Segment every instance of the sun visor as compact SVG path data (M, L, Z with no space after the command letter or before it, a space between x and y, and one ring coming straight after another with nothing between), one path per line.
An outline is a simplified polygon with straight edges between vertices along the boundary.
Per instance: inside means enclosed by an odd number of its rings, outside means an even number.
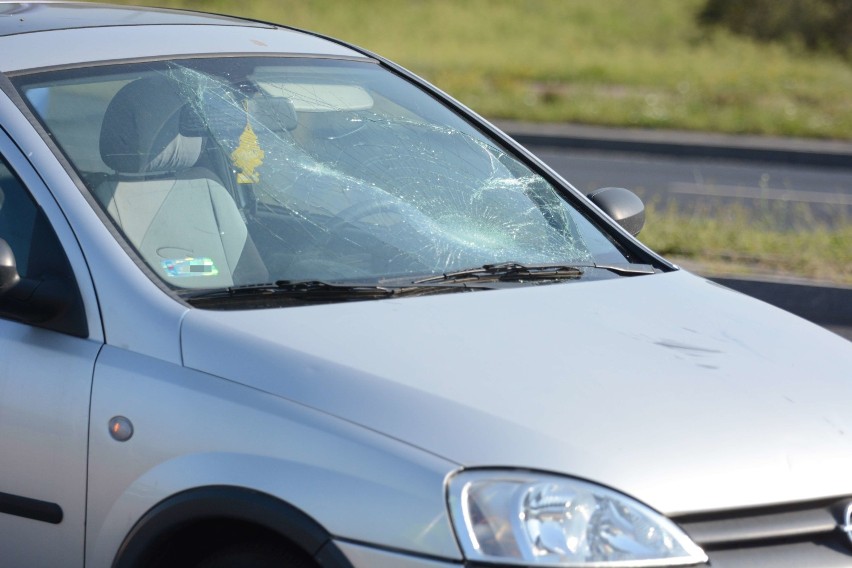
M265 93L273 97L281 97L289 100L297 112L312 112L316 113L367 110L373 107L374 101L367 91L357 85L266 81L260 80L257 84Z

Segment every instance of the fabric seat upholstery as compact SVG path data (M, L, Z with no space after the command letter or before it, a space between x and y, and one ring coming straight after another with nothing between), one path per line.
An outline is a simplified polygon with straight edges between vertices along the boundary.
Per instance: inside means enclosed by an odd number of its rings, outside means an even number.
M213 173L195 165L201 154L204 142L199 126L201 122L178 91L175 83L163 76L139 79L124 86L111 101L104 116L100 140L100 152L104 163L116 172L94 190L96 197L141 256L164 280L179 287L203 288L267 282L268 273L249 234L244 220L231 195Z

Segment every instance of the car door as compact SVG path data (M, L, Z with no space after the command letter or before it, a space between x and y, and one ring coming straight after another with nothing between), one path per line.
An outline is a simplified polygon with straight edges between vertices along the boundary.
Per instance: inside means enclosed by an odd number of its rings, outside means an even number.
M0 237L10 243L21 277L37 278L45 271L65 271L66 285L71 287L78 302L71 323L66 316L48 323L28 324L6 314L0 317L0 565L14 567L83 567L89 402L94 363L101 345L97 338L102 332L89 333L89 326L100 324L86 320L78 285L85 268L81 255L71 232L55 201L25 158L0 129Z

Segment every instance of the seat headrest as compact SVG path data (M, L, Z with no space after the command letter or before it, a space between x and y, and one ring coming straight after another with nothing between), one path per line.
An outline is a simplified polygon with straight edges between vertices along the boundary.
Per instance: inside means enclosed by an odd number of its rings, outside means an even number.
M136 80L122 87L110 102L104 115L100 138L100 153L105 164L119 173L129 174L174 172L191 167L198 161L202 147L202 138L187 99L181 96L175 82L163 76L154 76Z

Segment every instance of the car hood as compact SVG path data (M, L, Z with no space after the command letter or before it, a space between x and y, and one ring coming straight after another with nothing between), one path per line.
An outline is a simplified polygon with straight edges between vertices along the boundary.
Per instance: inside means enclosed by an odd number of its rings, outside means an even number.
M623 491L668 514L731 508L852 494L852 344L797 317L683 271L664 274L489 291L290 308L235 311L189 310L181 329L184 365L267 391L374 430L466 466L504 466L547 470L593 480Z

